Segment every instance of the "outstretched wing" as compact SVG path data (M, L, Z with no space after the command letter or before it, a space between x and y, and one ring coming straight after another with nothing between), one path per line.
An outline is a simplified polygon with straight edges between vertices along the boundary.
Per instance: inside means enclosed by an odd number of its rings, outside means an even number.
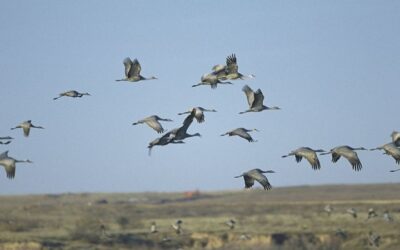
M335 163L339 160L341 156L338 154L334 152L332 152L332 162Z
M12 179L15 177L16 167L15 168L15 163L10 165L5 166L5 170L6 172L7 178Z
M233 55L228 56L226 60L226 70L227 74L234 74L238 73L238 69L237 60L235 54L231 54Z
M244 177L245 184L245 188L251 188L254 184L254 179L251 177L246 175L242 176Z
M247 98L248 104L250 108L252 107L255 100L255 95L253 90L247 85L245 85L242 89L242 90L245 94Z
M259 89L253 94L254 96L254 100L250 108L256 107L260 107L263 106L264 96L261 90Z
M237 129L231 132L233 135L237 135L249 141L249 142L253 142L254 141L252 137L251 137L249 133L248 133L242 129Z
M129 77L136 76L137 78L140 74L141 70L141 66L138 60L136 59L135 58L130 69L129 73Z
M272 188L272 187L268 180L266 176L259 172L252 172L248 174L252 176L251 177L257 181L262 185L265 190L268 190Z
M148 119L146 122L147 125L153 129L158 133L163 133L164 131L163 127L162 126L157 120L153 119Z
M123 62L125 69L125 75L128 79L130 77L129 73L131 69L132 65L132 62L130 58L128 57L126 58L125 58Z
M23 130L23 132L25 137L28 137L30 133L30 127L25 127L24 125Z

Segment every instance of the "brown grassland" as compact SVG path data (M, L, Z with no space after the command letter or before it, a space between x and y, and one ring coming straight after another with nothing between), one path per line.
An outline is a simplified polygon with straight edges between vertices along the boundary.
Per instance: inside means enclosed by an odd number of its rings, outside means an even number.
M372 184L365 185L302 186L298 187L275 188L269 191L255 189L249 190L218 192L207 192L188 197L181 193L94 193L47 195L0 196L0 250L74 249L209 249L274 249L378 249L368 244L368 233L371 231L380 236L379 249L400 249L400 184ZM170 225L180 218L183 222L181 234L177 235ZM358 210L358 217L354 219L346 211L350 206ZM379 216L367 220L368 208L374 208ZM233 218L237 223L235 228L231 230L223 223ZM395 220L390 222L384 220L382 215L387 209ZM153 221L157 223L158 233L149 233L150 226ZM330 216L323 209L326 204L330 204L333 210ZM340 234L336 233L339 228L346 233Z

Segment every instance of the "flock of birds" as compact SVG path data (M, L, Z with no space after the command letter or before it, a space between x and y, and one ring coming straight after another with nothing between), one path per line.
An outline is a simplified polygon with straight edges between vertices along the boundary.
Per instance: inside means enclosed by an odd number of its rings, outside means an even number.
M148 143L149 155L151 155L151 151L154 146L164 146L170 144L180 144L185 143L184 140L191 137L201 137L200 133L190 134L186 132L195 118L199 124L205 122L204 115L205 112L217 112L213 109L208 109L201 107L194 107L188 111L177 114L180 115L187 115L183 122L182 126L166 132L160 122L171 122L172 119L162 118L157 115L152 115L133 123L132 125L145 124L159 133L165 133L161 136ZM292 151L283 157L295 156L296 161L299 162L304 158L308 161L314 170L320 169L321 165L319 160L317 154L324 155L331 154L333 163L336 163L342 156L348 160L355 171L360 171L362 168L362 164L356 152L358 150L368 150L363 147L354 148L346 145L336 147L328 151L320 149L316 150L308 147L302 147ZM239 72L236 55L232 54L226 58L226 64L219 64L212 67L212 72L204 74L201 78L201 82L191 86L194 87L207 85L214 89L220 84L232 84L231 80L243 80L255 78L254 74L246 75ZM260 112L266 110L281 110L276 106L271 107L264 105L264 95L260 89L255 91L246 84L242 89L247 99L248 105L248 109L239 113L240 114L251 112ZM136 82L146 80L158 79L154 76L148 77L141 76L141 65L137 59L131 60L128 56L123 62L125 69L125 78L116 80L121 81ZM243 173L234 178L243 177L246 189L252 187L255 181L259 182L265 190L271 189L271 185L264 173L275 173L271 170L266 171L256 168ZM369 150L383 150L385 154L392 156L395 160L397 164L400 164L400 132L395 131L391 134L392 141L379 147ZM9 156L7 150L0 155L0 165L4 166L8 178L13 179L15 175L16 163L33 163L29 160L17 160ZM220 135L223 136L238 136L250 142L256 142L249 133L253 131L259 131L255 129L237 128ZM22 128L25 137L28 137L32 128L43 129L43 127L33 125L30 119L10 129L12 130ZM88 93L81 93L75 90L71 90L59 94L54 100L64 97L78 98L91 95ZM12 140L11 136L0 137L0 144L8 145ZM394 172L400 169L390 170Z

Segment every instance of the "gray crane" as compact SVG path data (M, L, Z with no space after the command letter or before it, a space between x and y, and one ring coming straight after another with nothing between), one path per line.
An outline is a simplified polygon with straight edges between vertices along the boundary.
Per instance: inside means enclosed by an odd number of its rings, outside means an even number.
M345 157L350 163L352 166L353 170L358 171L362 170L362 164L358 157L357 153L354 151L359 150L368 150L363 147L355 148L346 145L344 146L339 146L332 149L328 152L322 153L320 155L332 154L332 162L335 163L339 160L341 156Z
M223 134L220 135L223 136L227 135L232 136L239 136L245 139L249 142L258 142L254 140L253 139L248 132L255 131L259 131L256 129L252 129L238 128L231 131L227 132Z
M15 177L16 167L16 163L33 163L32 161L28 160L17 160L13 158L8 156L8 151L6 151L1 154L0 155L0 165L2 165L5 169L7 177L7 178L12 179Z
M151 151L154 146L159 145L157 146L162 146L167 145L171 143L175 144L179 144L184 143L183 140L189 137L200 136L198 137L202 136L198 133L194 134L188 134L187 131L188 127L190 126L193 121L194 115L195 115L195 111L193 110L185 119L182 126L178 128L173 129L164 134L162 137L156 139L149 143L148 147L149 149L149 155L151 155Z
M195 107L186 112L178 113L178 115L189 114L194 110L195 111L194 118L198 121L196 122L201 123L205 121L204 116L204 112L218 112L214 109L206 109L202 107Z
M205 85L211 85L209 86L213 89L217 88L217 85L220 84L234 84L230 82L220 81L217 76L218 75L216 75L212 73L207 73L209 74L204 74L201 78L201 82L197 84L191 86L194 87Z
M319 152L326 152L322 149L314 150L308 147L301 147L297 149L292 151L288 154L287 155L283 155L282 158L283 158L294 155L297 163L301 161L303 157L310 163L311 167L315 170L319 170L321 167L320 162L318 158L316 153Z
M124 81L135 82L143 80L148 80L157 79L156 77L152 76L147 78L140 75L141 70L141 66L138 60L136 59L134 59L133 63L132 61L129 57L125 58L123 62L125 69L125 78L123 79L115 80L118 81Z
M394 142L389 142L391 143L388 143L376 148L370 149L371 151L378 150L384 150L384 154L386 154L393 157L398 165L399 163L400 165L400 148L398 148Z
M238 178L243 177L245 182L245 188L251 188L254 184L255 179L258 182L263 186L264 190L268 190L272 188L272 187L264 173L276 173L272 170L269 170L265 171L257 168L248 171L238 176L235 176L235 178Z
M56 100L64 96L69 97L76 98L80 98L86 95L86 96L90 96L90 94L88 93L81 93L75 90L71 90L64 92L60 93L58 97L53 98L53 100Z
M398 148L400 145L400 132L396 131L393 131L391 134L392 139L392 143L393 141Z
M373 208L369 208L368 213L367 221L368 220L370 219L378 216L376 212Z
M11 136L8 136L4 137L0 137L0 144L6 145L10 143L11 143L11 141L15 138L9 137Z
M249 109L245 111L240 112L239 114L243 114L249 112L260 112L264 110L280 110L280 108L276 106L272 107L268 107L263 104L264 98L264 96L261 90L259 89L255 92L247 85L245 85L242 89L242 90L245 94L247 98Z
M158 133L162 133L164 132L164 128L162 126L159 121L167 121L171 122L172 121L171 119L167 119L161 118L160 117L156 115L152 115L136 122L132 123L132 125L136 125L145 123L146 124L153 129Z
M378 248L380 244L380 242L381 236L371 231L370 231L368 235L368 240L369 246Z
M22 128L23 130L24 136L27 137L28 137L30 133L30 129L33 128L44 129L44 128L40 126L36 126L32 124L31 120L28 120L23 122L17 126L13 128L11 128L11 130L18 129L18 128Z
M213 74L216 75L219 80L234 80L239 79L244 80L248 79L255 78L255 76L251 74L249 75L244 75L238 72L238 68L237 59L235 54L230 54L226 59L226 65L217 65L213 67Z
M388 210L385 210L383 214L383 219L388 222L390 222L394 221L393 217L391 215Z

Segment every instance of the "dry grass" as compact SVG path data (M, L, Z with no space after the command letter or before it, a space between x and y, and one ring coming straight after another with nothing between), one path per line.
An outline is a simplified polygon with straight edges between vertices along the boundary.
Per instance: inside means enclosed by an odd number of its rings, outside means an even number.
M397 249L400 244L400 184L381 185L332 186L277 188L270 191L254 190L206 193L194 200L186 200L181 193L70 194L26 196L0 196L0 250L5 249L132 249L256 249L374 249L368 245L367 236L369 231L374 231L382 236L380 249ZM183 234L177 236L170 226L178 219L183 219ZM235 230L229 230L223 223L232 217L238 222ZM385 209L390 211L396 221L390 223L383 220L382 214ZM366 221L367 211L372 206L380 216ZM346 211L351 206L359 211L357 219L353 219ZM333 212L329 217L322 209L328 202L334 208ZM159 232L155 234L148 233L152 221L156 221ZM348 233L344 239L334 234L339 227Z

